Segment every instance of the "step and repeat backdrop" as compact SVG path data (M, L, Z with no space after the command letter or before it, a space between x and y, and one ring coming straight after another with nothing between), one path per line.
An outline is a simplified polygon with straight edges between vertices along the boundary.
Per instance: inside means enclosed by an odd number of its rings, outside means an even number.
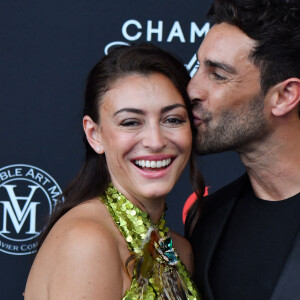
M181 59L192 76L197 62L195 54L201 42L210 28L205 16L211 2L207 0L142 0L119 0L101 1L97 0L47 1L18 0L10 1L0 0L0 99L1 103L0 116L0 249L0 300L15 300L22 299L27 276L32 262L39 235L46 217L51 213L61 192L80 169L84 156L84 147L82 142L81 113L85 84L88 73L92 66L114 46L136 42L151 42L171 52ZM198 157L198 164L204 175L209 194L239 176L244 170L236 153L227 153ZM187 169L167 200L168 204L167 219L169 226L183 234L182 212L185 202L192 192Z

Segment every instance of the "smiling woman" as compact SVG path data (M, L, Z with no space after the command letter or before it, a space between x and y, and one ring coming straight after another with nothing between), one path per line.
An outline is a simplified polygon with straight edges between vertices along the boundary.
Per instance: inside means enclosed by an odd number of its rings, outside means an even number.
M171 190L177 181L190 157L192 138L191 126L189 120L187 110L182 97L173 84L166 76L156 73L148 75L131 75L118 79L104 95L100 108L100 124L95 123L89 116L84 116L84 126L87 138L91 146L95 149L100 148L105 155L110 176L115 187L126 196L134 204L148 212L153 212L152 219L156 220L161 216L164 205L163 199ZM137 165L135 161L141 161ZM156 164L161 165L158 169Z
M189 77L184 67L170 54L150 44L118 47L101 60L92 70L87 83L83 122L86 146L86 161L80 173L64 192L65 201L52 216L42 236L39 249L28 279L25 292L25 300L76 299L200 299L188 272L192 270L192 252L189 244L185 239L166 227L164 219L165 197L171 191L189 160L192 183L200 198L203 194L203 182L195 164L192 152L192 136L191 107L186 91Z

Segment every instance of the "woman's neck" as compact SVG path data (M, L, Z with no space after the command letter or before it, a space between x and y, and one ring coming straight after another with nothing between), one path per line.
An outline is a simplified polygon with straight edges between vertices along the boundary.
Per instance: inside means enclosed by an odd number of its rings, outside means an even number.
M134 205L144 212L148 214L152 222L156 223L161 217L165 209L165 201L166 197L148 198L137 197L117 184L113 183L116 189L121 193Z

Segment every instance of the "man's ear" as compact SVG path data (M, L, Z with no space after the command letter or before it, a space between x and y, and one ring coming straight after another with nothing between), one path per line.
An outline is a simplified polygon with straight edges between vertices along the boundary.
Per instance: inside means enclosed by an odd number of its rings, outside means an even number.
M83 126L85 133L87 139L90 145L94 150L95 152L99 154L103 154L104 153L104 149L101 136L99 125L94 122L89 116L84 116L83 121Z
M272 114L275 116L279 117L283 116L292 111L295 107L299 105L300 99L300 79L296 78L290 78L278 84L274 87L275 97L273 97L272 106Z

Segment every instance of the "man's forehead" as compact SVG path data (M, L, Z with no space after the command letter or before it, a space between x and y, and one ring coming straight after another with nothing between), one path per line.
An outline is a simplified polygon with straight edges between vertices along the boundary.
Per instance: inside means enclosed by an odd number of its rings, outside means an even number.
M255 41L250 38L237 27L226 23L221 23L213 26L207 34L199 48L197 55L199 61L209 60L214 61L218 61L226 63L235 63L238 61L248 60L251 51L255 45Z

